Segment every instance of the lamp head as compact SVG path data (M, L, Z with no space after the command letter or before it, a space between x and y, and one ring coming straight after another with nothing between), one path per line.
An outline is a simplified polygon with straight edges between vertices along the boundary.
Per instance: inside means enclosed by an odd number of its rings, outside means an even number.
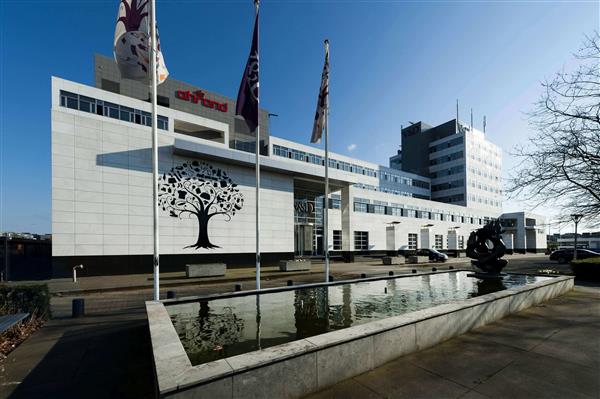
M570 215L572 219L576 224L580 222L583 217L583 214L572 214Z

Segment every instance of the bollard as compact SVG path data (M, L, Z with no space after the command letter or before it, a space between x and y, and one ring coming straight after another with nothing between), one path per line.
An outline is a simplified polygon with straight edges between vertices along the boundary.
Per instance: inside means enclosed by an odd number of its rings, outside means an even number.
M242 284L235 284L235 291L242 291Z
M417 271L416 269L412 269L412 273L414 274L418 272Z
M329 275L329 282L333 282L334 281L334 277L331 275Z
M432 267L432 271L435 272L437 271L437 268L436 267Z
M74 318L83 317L85 314L85 302L83 298L77 298L72 300L72 317Z
M367 276L365 273L361 273L361 278L363 279L367 277Z
M389 271L388 274L390 276L394 276L394 272L393 271Z
M387 295L388 290L387 292L387 287L384 287L384 293L386 293Z
M167 299L175 299L176 297L176 292L171 290L170 290L168 291L167 292Z
M287 280L287 286L293 286L293 280Z

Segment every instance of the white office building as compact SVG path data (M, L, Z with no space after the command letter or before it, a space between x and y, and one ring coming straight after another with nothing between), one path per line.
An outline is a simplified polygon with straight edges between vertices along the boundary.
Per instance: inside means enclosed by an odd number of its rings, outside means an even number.
M94 87L52 77L52 248L54 276L64 275L76 264L84 263L88 275L149 272L152 253L152 189L150 107L147 85L121 78L113 59L96 55ZM469 233L492 219L501 218L501 160L499 148L487 141L482 133L452 121L434 128L419 123L403 130L402 152L385 167L338 154L330 153L329 248L333 256L360 253L383 253L400 249L435 248L451 252L464 250ZM234 114L234 100L170 78L159 87L159 158L160 250L162 271L183 270L186 263L220 261L232 267L254 264L255 248L255 137ZM261 109L261 253L264 264L300 256L319 256L323 254L324 156L323 150L270 135L268 112ZM544 234L527 234L523 243L518 225L507 236L514 250L542 251L546 245ZM545 224L541 217L529 215L523 230ZM409 133L419 140L404 140ZM406 151L416 145L418 151Z

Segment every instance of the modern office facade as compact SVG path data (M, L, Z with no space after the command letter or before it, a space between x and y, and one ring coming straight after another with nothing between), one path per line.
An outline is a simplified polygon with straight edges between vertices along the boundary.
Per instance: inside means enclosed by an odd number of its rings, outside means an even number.
M94 87L52 77L52 245L54 274L61 275L83 262L88 274L134 273L147 272L152 252L152 191L150 106L147 86L134 81L122 80L113 59L96 55ZM501 216L501 192L480 191L477 185L487 179L490 188L501 164L499 156L482 158L484 151L500 152L478 132L464 131L460 123L459 128L431 136L425 145L425 162L404 155L411 144L403 140L403 154L399 162L386 167L334 153L330 153L329 248L333 253L369 253L433 247L444 250L463 250L470 232ZM159 89L158 105L160 238L161 267L163 271L183 270L186 263L220 261L232 266L253 265L255 246L254 147L255 139L244 123L234 117L235 103L232 99L169 78ZM270 135L268 110L261 110L261 251L264 264L296 256L317 256L323 254L324 156L323 150ZM530 240L522 249L545 249L545 235L540 242ZM459 179L464 179L463 187L446 186ZM450 201L446 198L463 194L462 201ZM478 163L495 162L486 169ZM478 201L486 192L488 202ZM463 151L463 158L451 154ZM477 178L468 173L472 167ZM480 180L478 172L488 175Z
M431 200L460 205L473 209L479 209L499 213L502 208L502 192L501 175L502 155L500 147L486 140L482 132L455 119L434 127L421 122L402 129L402 149L389 159L390 167L430 177L431 181Z

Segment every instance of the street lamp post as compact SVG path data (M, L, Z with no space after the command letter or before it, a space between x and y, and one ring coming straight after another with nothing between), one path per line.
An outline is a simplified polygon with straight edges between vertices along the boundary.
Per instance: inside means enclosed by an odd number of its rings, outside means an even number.
M575 224L574 246L574 260L578 259L577 258L577 230L578 224L581 220L583 216L582 214L572 214L570 215Z

